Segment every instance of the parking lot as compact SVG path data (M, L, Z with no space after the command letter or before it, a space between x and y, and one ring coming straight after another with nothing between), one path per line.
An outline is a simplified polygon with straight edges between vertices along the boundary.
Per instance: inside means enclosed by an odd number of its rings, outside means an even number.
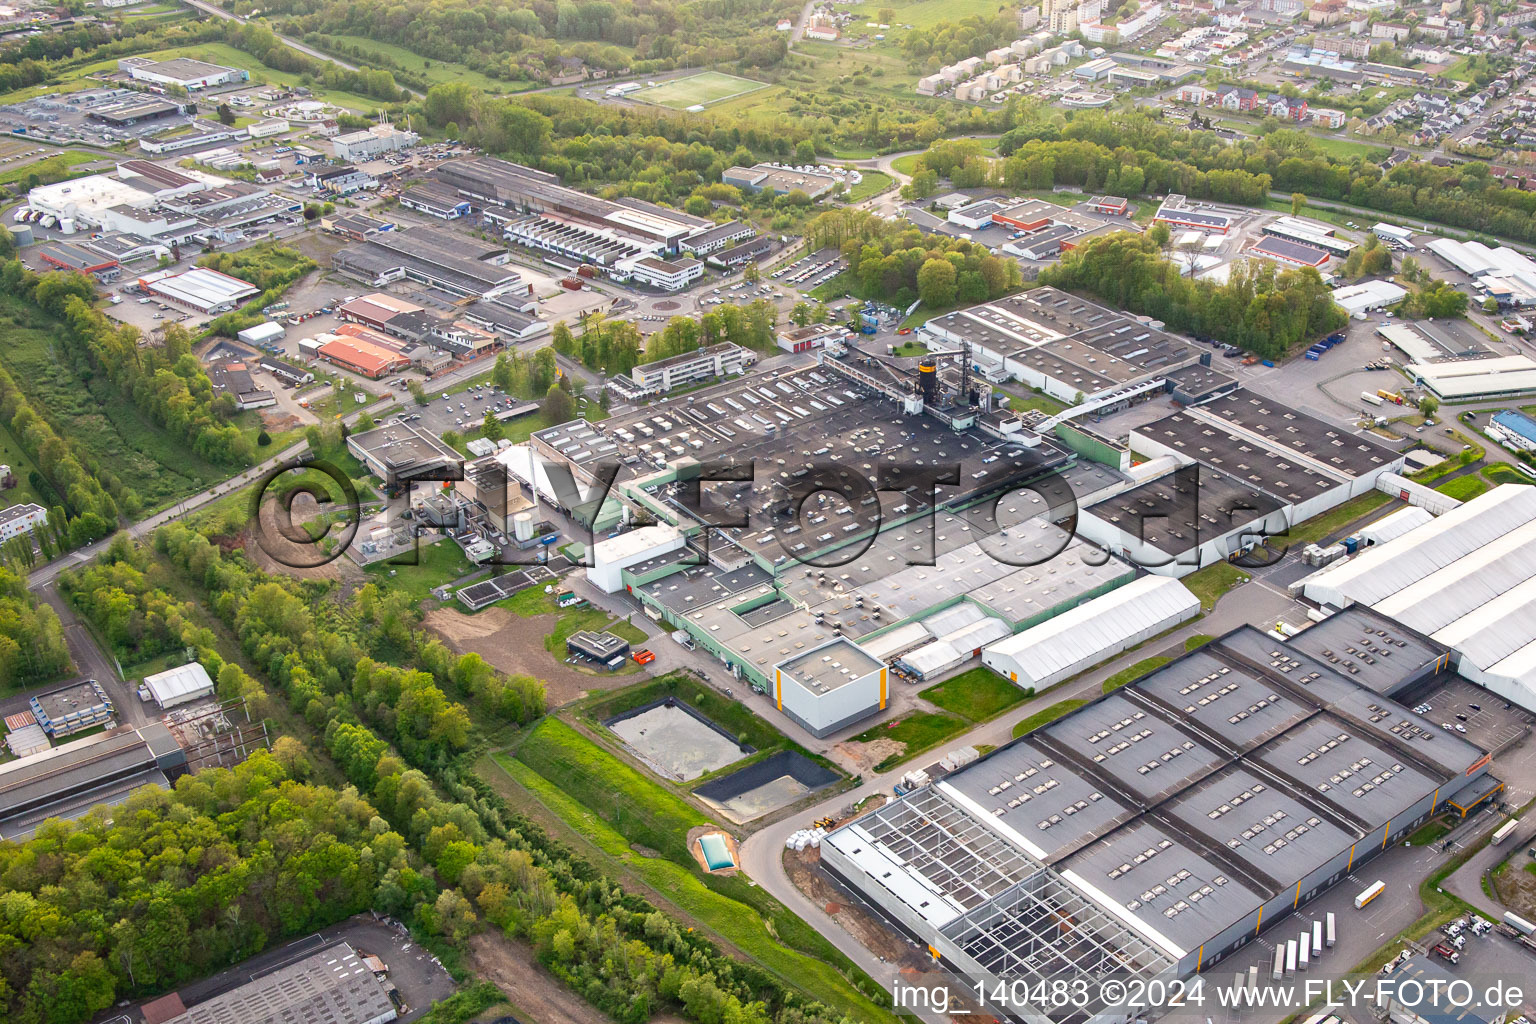
M1434 685L1423 692L1403 697L1403 701L1420 712L1435 723L1464 735L1471 742L1486 750L1497 752L1527 734L1536 720L1536 716L1458 677L1448 677L1448 681Z
M770 273L769 278L802 291L809 291L829 280L847 268L847 261L842 258L838 250L828 248L816 251Z

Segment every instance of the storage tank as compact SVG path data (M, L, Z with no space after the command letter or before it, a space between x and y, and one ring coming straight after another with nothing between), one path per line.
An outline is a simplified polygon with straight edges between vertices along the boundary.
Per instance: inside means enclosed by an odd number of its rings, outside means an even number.
M534 527L532 514L528 512L519 512L513 516L513 536L519 542L527 542L532 540Z
M74 219L69 217L63 217L59 223L59 230L64 234L73 234L76 230L76 224Z

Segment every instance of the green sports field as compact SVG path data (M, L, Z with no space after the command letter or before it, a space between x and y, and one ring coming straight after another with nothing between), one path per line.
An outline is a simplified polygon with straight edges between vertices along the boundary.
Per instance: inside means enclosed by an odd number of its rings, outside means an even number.
M705 105L749 93L766 87L763 83L718 72L703 72L698 74L666 82L637 91L631 95L633 99L677 109L684 109L696 105Z

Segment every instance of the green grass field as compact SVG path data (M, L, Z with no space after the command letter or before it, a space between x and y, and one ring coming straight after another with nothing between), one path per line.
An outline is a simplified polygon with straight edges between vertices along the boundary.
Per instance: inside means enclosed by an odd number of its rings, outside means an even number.
M1102 686L1102 692L1107 694L1169 663L1173 659L1162 655L1155 655L1141 660L1106 679Z
M962 716L974 722L986 721L1021 703L1027 696L1024 690L985 667L976 667L920 692L919 696L945 710Z
M999 5L993 0L916 0L912 2L893 1L889 3L881 2L867 3L852 9L853 19L845 34L856 37L866 32L873 34L879 30L865 28L867 23L876 21L878 12L887 6L895 13L891 25L899 34L901 26L910 25L916 28L924 28L943 22L959 22L971 16L991 17L998 13Z
M904 744L904 749L885 758L875 766L875 771L884 771L939 745L949 738L967 730L971 723L959 715L944 713L915 712L889 722L883 722L855 736L855 741L867 743L879 739L888 739Z
M1073 698L1064 700L1049 706L1021 720L1013 729L1013 736L1017 738L1050 723L1087 703L1087 699Z
M799 988L861 1021L886 1022L895 1019L856 990L845 974L852 967L832 945L761 890L738 878L702 878L689 853L683 861L663 856L650 856L635 849L634 827L636 816L614 817L604 810L612 804L611 796L594 805L586 789L573 790L527 764L519 752L519 759L497 754L494 759L512 781L593 846L612 863L621 866L705 928L709 928L792 987ZM660 790L562 724L549 719L530 737L551 740L559 750L571 751L598 770L615 769L627 792L652 802ZM680 825L690 817L673 807L674 825ZM602 778L593 780L600 795L609 793ZM552 724L560 726L550 736L539 738L539 733ZM683 832L678 832L676 847L683 848Z
M745 95L767 87L764 83L718 72L708 71L666 82L631 93L631 99L677 109L684 109L696 105L707 105Z
M1330 137L1314 136L1313 140L1322 152L1340 159L1347 160L1356 156L1372 161L1384 158L1391 152L1388 148L1350 140Z
M1461 501L1467 501L1489 490L1491 485L1474 475L1468 475L1455 478L1437 486L1435 489L1448 496Z
M247 68L251 72L250 86L271 85L294 86L304 84L300 75L270 68L262 64L252 56L225 43L211 42L153 51L142 55L152 60L161 61L176 57L185 57L221 65ZM82 81L90 75L117 70L116 57L65 69L60 73L62 84L43 88L44 93L100 85ZM370 113L384 106L382 101L340 90L327 89L317 83L310 86L316 98L328 101L364 114ZM0 102L15 102L26 94L22 91L0 97Z
M372 62L371 66L396 66L411 74L425 79L432 85L453 81L463 81L488 93L506 93L520 91L530 87L532 83L512 83L496 79L460 64L424 58L407 49L394 44L376 41L362 36L342 35L326 37L350 47L340 55L355 63L370 64L367 53L377 53L381 59ZM365 55L357 56L350 49L354 46L359 47Z
M1201 600L1203 610L1209 611L1224 594L1247 578L1247 573L1226 561L1215 563L1185 577L1183 581L1187 588Z
M891 185L894 179L880 171L872 170L862 170L860 183L849 190L847 197L850 202L858 202L871 197L883 191Z
M67 150L30 163L13 165L0 172L0 184L10 184L29 181L33 174L37 175L40 184L51 184L71 176L74 168L81 165L112 159L111 153Z

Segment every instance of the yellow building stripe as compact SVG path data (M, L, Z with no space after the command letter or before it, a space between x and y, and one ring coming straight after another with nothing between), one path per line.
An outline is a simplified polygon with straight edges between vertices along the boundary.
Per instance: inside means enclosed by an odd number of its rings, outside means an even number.
M1255 934L1258 934L1261 928L1263 911L1263 905L1261 904L1258 913L1256 921Z
M1201 969L1201 965L1203 962L1203 956L1204 944L1200 945L1197 955L1197 964L1195 970L1197 974Z
M1352 844L1349 859L1347 866L1346 871L1351 870L1356 848L1356 844Z
M782 690L782 670L775 669L775 673L777 709L782 711L783 707Z
M884 709L887 703L887 668L883 667L880 669L879 688L879 708Z
M1299 900L1301 884L1300 881L1298 881L1294 898L1293 899L1293 910L1299 905Z
M1440 787L1437 787L1432 798L1432 805L1430 813L1432 816L1438 803L1438 795L1440 791Z
M1391 819L1388 820L1384 829L1384 834L1382 844L1382 849L1385 849L1387 844L1390 831Z

